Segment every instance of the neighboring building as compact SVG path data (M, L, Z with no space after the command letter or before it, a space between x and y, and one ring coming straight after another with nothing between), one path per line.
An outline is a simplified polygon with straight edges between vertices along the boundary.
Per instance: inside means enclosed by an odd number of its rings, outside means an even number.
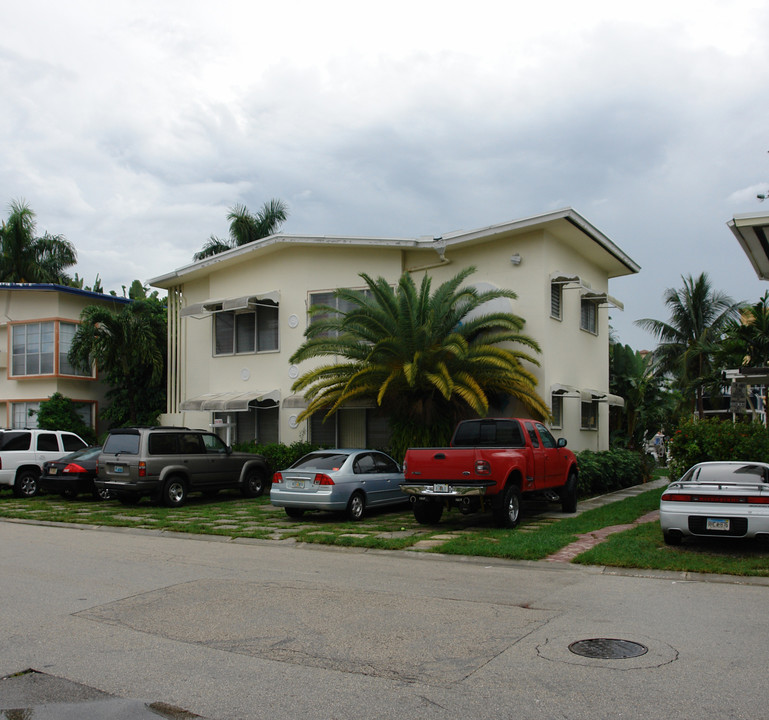
M84 421L100 433L107 429L98 426L99 410L108 387L99 380L96 367L89 374L76 371L66 359L79 321L81 311L88 305L101 305L113 309L131 300L53 284L0 283L0 305L2 312L0 324L0 351L0 368L5 370L5 376L0 382L0 421L4 428L36 427L35 413L41 404L57 391L72 400Z
M748 213L734 216L727 224L738 241L760 280L769 280L769 215L765 213Z
M468 232L458 232L439 238L404 239L274 235L150 280L150 284L168 291L169 348L167 424L219 427L227 441L291 442L302 439L344 446L386 446L387 422L377 407L347 407L328 423L316 414L307 423L297 423L297 415L306 405L303 398L291 393L292 382L308 368L291 366L289 358L304 340L308 308L314 304L333 304L336 288L362 288L361 272L396 283L403 272L412 272L418 284L425 273L432 275L434 288L470 264L478 269L467 281L480 289L503 288L515 290L519 299L498 301L495 307L515 312L527 321L523 331L541 344L540 367L533 369L539 380L538 393L552 404L554 433L565 436L573 449L608 449L608 404L623 401L608 394L608 306L622 307L608 293L609 279L638 272L640 267L573 209L567 209ZM523 411L511 402L492 412L511 416Z

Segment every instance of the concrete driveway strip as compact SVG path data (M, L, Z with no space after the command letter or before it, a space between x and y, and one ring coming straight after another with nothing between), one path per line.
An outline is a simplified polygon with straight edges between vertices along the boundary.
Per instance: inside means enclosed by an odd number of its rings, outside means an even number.
M231 543L130 532L101 531L0 522L0 677L32 669L121 698L169 704L212 720L306 718L647 718L656 716L754 718L765 716L766 584L704 581L666 573L645 577L606 574L599 568L454 558L410 553L380 553L262 543ZM586 657L570 651L571 643L591 639L625 640L645 650L632 658ZM0 708L8 708L0 681Z

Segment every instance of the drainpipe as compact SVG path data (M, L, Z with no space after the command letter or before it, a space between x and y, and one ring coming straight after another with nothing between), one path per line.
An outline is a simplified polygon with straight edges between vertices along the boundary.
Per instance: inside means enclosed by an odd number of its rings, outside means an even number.
M446 246L445 242L441 236L433 238L433 249L435 249L440 258L438 262L409 268L405 268L405 272L411 273L418 272L443 266L451 263L452 261L445 258L445 250Z

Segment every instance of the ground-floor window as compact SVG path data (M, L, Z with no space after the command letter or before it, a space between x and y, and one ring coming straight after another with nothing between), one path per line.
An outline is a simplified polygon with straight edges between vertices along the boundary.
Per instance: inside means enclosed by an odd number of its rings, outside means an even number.
M551 404L552 420L551 427L559 429L563 427L563 395L559 393L552 393L551 398Z
M279 408L275 406L263 407L250 407L247 411L226 413L222 412L214 413L214 424L220 421L224 424L231 423L230 443L248 443L253 442L264 445L279 442Z
M38 422L37 415L41 404L39 401L31 402L12 402L12 408L11 427L15 429L24 428L38 428ZM86 402L73 402L73 406L78 417L89 427L94 428L94 404Z
M598 404L596 401L588 402L581 402L581 429L586 430L598 430Z
M324 414L320 412L310 416L310 442L317 444L332 447L363 448L387 450L390 443L390 433L387 418L379 408L356 408L354 409L342 409L326 420Z

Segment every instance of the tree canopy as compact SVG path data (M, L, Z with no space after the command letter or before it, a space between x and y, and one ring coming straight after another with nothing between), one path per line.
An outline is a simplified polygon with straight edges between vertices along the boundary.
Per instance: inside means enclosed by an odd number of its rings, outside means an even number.
M0 282L51 283L68 285L72 281L65 271L76 263L77 256L74 246L61 235L52 235L46 232L40 237L36 237L36 223L34 211L24 201L12 201L10 205L10 216L0 227Z
M98 305L87 306L82 312L68 358L77 368L88 369L95 363L111 388L107 395L112 404L102 415L115 425L154 424L159 414L165 411L166 338L167 334L165 305L154 296L137 299L116 311Z
M201 250L193 255L195 261L204 259L274 234L288 217L288 210L286 205L282 200L272 199L265 203L257 214L252 214L245 205L235 205L230 211L227 218L230 222L230 238L225 240L212 235Z
M536 417L550 417L549 407L536 392L536 379L523 363L539 364L533 354L540 352L536 341L522 333L524 320L511 312L484 312L484 304L498 298L516 298L514 291L500 289L481 291L461 284L476 270L470 266L431 292L431 278L425 274L418 288L411 275L405 272L394 289L387 280L361 274L367 290L338 289L335 294L347 311L324 305L311 308L312 320L305 333L306 340L290 359L291 363L332 356L334 361L308 370L294 384L293 391L303 391L309 403L300 420L321 411L327 418L352 399L374 402L387 412L391 429L393 454L402 456L408 446L446 444L456 421L462 417L487 414L491 406L501 406L512 396Z
M668 322L648 318L637 320L636 324L652 333L659 342L653 353L653 359L657 372L671 374L676 380L679 388L702 418L704 414L703 396L705 386L712 382L715 369L713 361L730 323L738 318L741 305L724 293L714 290L707 274L703 273L696 278L682 275L683 287L667 289L664 295L665 304L671 313Z

